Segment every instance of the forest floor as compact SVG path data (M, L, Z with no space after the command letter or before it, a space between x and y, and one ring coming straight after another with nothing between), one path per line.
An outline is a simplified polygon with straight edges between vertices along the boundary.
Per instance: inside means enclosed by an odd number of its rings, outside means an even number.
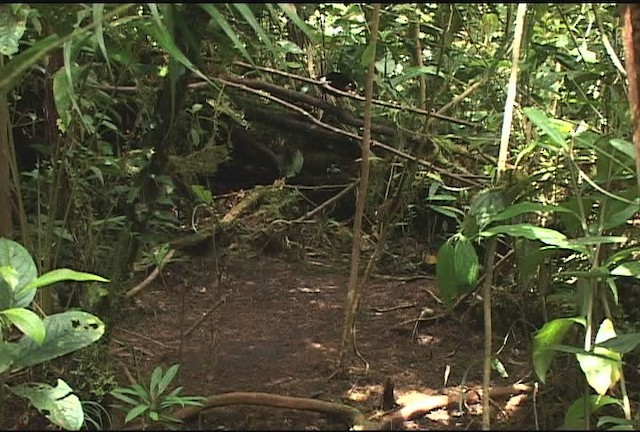
M352 360L350 373L330 379L338 357L348 272L308 258L304 261L290 262L273 257L256 256L227 263L221 283L217 284L212 257L195 257L168 264L158 278L136 297L125 312L126 318L111 330L111 352L118 365L118 382L127 384L126 369L147 379L154 367L181 363L181 369L176 384L184 386L183 394L209 396L230 392L262 392L343 403L353 406L370 416L380 408L384 382L389 378L395 385L395 396L399 401L417 392L428 395L439 394L447 387L480 388L482 381L483 328L481 319L463 313L421 323L401 323L417 318L426 307L434 316L444 312L434 279L405 280L373 277L367 285L358 316L356 337L359 351L369 364L368 371L358 359ZM184 425L189 429L250 430L262 429L303 430L347 429L348 425L314 412L245 405L212 408ZM405 429L480 429L482 416L479 404L462 401L457 404L431 412L405 424ZM534 429L532 394L492 399L492 429ZM531 382L530 363L526 349L517 349L516 337L510 338L499 355L510 376L503 378L493 371L493 386L507 386L520 381ZM501 348L504 335L496 335L494 350ZM206 318L194 327L194 323L206 313Z

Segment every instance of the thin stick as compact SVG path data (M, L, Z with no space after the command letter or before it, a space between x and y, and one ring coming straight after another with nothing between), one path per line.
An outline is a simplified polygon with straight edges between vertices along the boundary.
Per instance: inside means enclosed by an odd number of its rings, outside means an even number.
M167 254L160 265L156 267L152 273L144 280L139 284L128 291L127 292L124 297L126 298L130 298L136 295L151 283L160 273L165 264L172 258L175 253L175 249L171 249Z
M226 299L227 298L223 297L210 308L199 318L194 322L184 334L184 338L188 336L206 319L208 315L220 306L225 303L226 303Z

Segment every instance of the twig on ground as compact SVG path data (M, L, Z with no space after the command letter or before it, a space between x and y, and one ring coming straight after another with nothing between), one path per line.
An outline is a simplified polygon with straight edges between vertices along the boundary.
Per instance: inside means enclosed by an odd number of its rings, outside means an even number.
M220 299L199 318L194 322L184 334L185 337L189 336L207 317L208 315L220 306L225 303L226 303L226 299L227 298L223 297Z
M141 283L127 291L124 297L126 298L130 298L134 296L140 292L146 287L159 275L161 271L164 267L171 259L175 253L175 249L171 249L167 254L160 265L156 267L152 273L144 280Z

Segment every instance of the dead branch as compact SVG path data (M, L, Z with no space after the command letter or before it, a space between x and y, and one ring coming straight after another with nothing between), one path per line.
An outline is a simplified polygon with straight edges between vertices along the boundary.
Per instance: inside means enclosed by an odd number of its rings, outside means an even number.
M175 253L175 249L171 249L167 254L160 265L158 265L150 275L144 280L141 283L127 291L124 297L126 298L130 298L134 296L140 292L152 282L160 273L165 264L172 258Z
M375 105L391 108L424 115L428 117L433 117L444 121L476 128L480 127L479 124L441 114L437 111L430 111L413 107L400 105L400 104L373 99L372 102ZM320 81L305 77L262 67L256 67L256 69L272 73L276 73L290 78L318 85L323 85ZM362 96L332 88L332 90L341 96L364 102L365 98ZM209 85L205 82L193 83L191 88L200 88ZM236 60L234 64L245 67L253 68L253 66Z
M360 142L362 142L363 137L355 133L348 132L317 119L308 112L296 105L274 96L262 90L257 90L242 84L237 83L219 78L213 78L217 81L232 87L235 87L268 99L287 107L299 113L310 120L313 123L321 127L350 138ZM465 177L451 173L446 170L398 149L374 140L370 140L373 146L378 147L398 156L416 163L436 171L442 174L474 186L479 186L478 183Z

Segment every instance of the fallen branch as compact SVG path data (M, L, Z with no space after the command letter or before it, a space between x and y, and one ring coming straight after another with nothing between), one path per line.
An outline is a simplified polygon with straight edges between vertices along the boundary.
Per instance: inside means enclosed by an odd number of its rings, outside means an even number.
M136 286L127 291L124 297L126 298L130 298L134 296L140 292L152 282L160 273L166 263L169 262L175 253L175 249L171 249L167 254L162 261L147 278L140 283Z

